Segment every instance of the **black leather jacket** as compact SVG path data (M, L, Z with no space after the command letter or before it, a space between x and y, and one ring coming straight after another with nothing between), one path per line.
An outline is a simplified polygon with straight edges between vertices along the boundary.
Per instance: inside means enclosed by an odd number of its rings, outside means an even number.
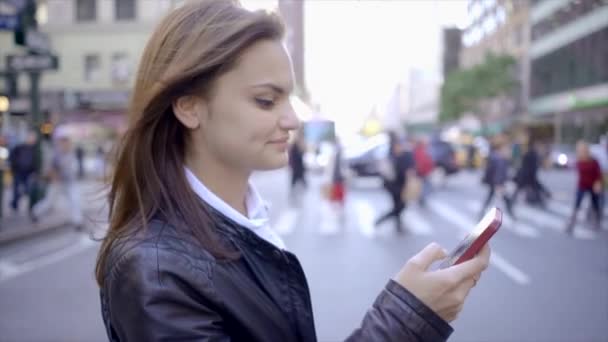
M145 231L117 241L112 247L106 270L106 277L100 292L102 313L108 336L111 341L230 341L265 342L316 341L315 329L308 285L299 261L293 254L280 250L243 227L218 214L217 231L220 238L238 249L242 255L237 261L218 261L202 248L193 237L177 231L169 224L160 220L152 220ZM404 288L391 280L380 294L358 328L348 337L347 341L445 341L453 330L450 326Z

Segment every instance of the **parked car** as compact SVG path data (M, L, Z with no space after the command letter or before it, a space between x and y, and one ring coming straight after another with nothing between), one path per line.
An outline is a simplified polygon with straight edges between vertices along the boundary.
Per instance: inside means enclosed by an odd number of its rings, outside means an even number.
M550 165L556 168L570 168L575 166L576 160L576 155L574 147L568 145L562 144L557 144L552 147L548 157Z
M443 140L437 139L432 139L429 144L429 152L435 163L435 167L443 171L445 175L450 175L455 173L459 171L459 167L456 159L456 155L454 147L449 143Z
M367 139L344 148L344 158L345 164L352 172L356 176L364 177L369 176L380 176L379 166L380 162L388 156L389 150L389 144L387 135L382 134Z

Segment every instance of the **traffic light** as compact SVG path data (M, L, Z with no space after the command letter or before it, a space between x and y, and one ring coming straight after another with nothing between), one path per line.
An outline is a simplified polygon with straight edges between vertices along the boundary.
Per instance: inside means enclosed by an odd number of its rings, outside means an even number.
M25 46L26 44L26 34L27 30L32 29L36 29L38 25L37 21L36 16L37 7L36 0L27 0L26 4L21 10L18 15L18 24L14 31L14 42L16 45Z

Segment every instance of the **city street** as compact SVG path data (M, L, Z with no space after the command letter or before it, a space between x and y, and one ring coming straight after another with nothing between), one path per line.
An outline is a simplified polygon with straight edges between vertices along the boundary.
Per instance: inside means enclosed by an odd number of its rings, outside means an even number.
M430 242L436 241L449 250L475 225L486 190L481 184L479 173L462 172L450 178L432 194L425 209L413 203L402 216L407 231L402 234L396 234L390 221L374 229L373 220L389 208L389 198L381 191L377 179L359 179L349 182L345 217L343 223L328 211L321 196L319 177L309 176L309 188L297 208L290 206L287 194L288 172L281 170L254 175L254 182L271 205L273 226L284 238L288 249L298 255L307 274L312 296L319 341L338 341L344 339L358 324L380 290L408 259ZM604 341L608 333L608 226L598 234L589 230L581 217L572 238L562 232L571 212L575 176L570 171L544 171L540 179L554 192L547 211L525 206L522 195L516 208L517 222L506 218L502 228L493 239L491 265L472 292L461 315L453 324L455 331L450 341L539 341ZM99 309L98 292L92 275L98 243L90 240L88 235L66 227L0 247L0 341L106 341ZM97 223L93 235L100 237L104 226Z

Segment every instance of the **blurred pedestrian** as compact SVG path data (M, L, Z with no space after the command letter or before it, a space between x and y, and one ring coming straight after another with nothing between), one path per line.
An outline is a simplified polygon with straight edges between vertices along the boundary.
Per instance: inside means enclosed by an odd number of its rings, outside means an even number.
M477 152L474 142L470 142L466 147L467 159L467 166L470 170L474 170L476 167L475 161L475 157Z
M482 218L486 210L496 195L502 197L508 214L513 217L512 203L510 198L507 194L505 187L508 180L509 166L509 158L510 150L509 145L502 141L494 142L494 143L488 159L482 182L488 186L488 193L480 211L479 216Z
M106 169L106 153L105 153L103 145L100 144L97 149L96 151L95 160L95 172L97 179L102 180L104 180Z
M7 145L7 140L4 135L0 135L0 219L4 217L4 203L5 181L5 176L6 172L10 169L8 160L9 152ZM2 228L1 220L0 222L0 228Z
M415 176L415 167L413 154L410 148L403 143L396 132L392 131L388 133L389 139L389 154L382 167L382 175L384 188L390 196L392 204L392 208L386 213L380 216L375 222L376 227L385 221L392 218L395 220L396 228L397 232L401 233L403 229L400 215L407 204L402 193L405 188L408 176L411 177Z
M84 177L84 159L85 153L84 149L81 145L77 145L76 150L75 149L78 166L78 179L83 179Z
M293 204L300 200L301 195L307 187L306 174L306 168L304 162L304 154L306 150L306 143L303 129L300 129L296 134L295 138L289 149L289 159L290 177L290 198Z
M153 32L142 56L132 95L129 126L120 144L109 196L110 220L108 233L100 248L96 271L104 322L108 338L114 341L159 341L163 340L280 342L287 341L316 341L312 304L305 274L297 258L270 227L268 213L249 176L255 171L282 168L288 164L288 135L300 126L290 100L294 85L292 65L283 43L284 27L276 15L265 11L254 12L241 8L235 0L188 1L170 12ZM445 341L453 331L448 323L457 317L467 296L489 264L490 252L488 245L473 259L440 271L428 271L431 264L446 257L440 246L431 244L412 258L386 286L361 322L347 339L352 342L367 341ZM341 284L346 291L353 284ZM361 277L369 276L363 268Z
M33 207L33 216L35 220L39 220L51 210L55 208L56 205L62 196L67 200L67 206L70 216L70 222L78 229L83 229L83 224L82 201L79 186L77 183L78 173L78 163L76 158L70 137L62 130L58 130L54 137L55 144L49 170L46 170L48 183L45 197Z
M603 190L603 186L602 175L599 163L591 155L588 144L583 141L578 141L576 148L577 159L576 164L578 179L574 209L567 226L566 231L568 234L572 234L576 223L576 219L583 199L589 193L594 214L593 221L594 228L599 231L601 223L600 196Z
M526 150L522 156L520 166L515 175L514 180L516 185L516 189L512 195L511 202L514 204L517 200L518 195L523 189L527 201L531 203L538 204L544 208L547 199L550 198L551 194L541 182L538 178L538 172L541 165L541 159L538 152L538 147L536 141L530 138L527 144Z
M330 165L331 175L331 181L330 202L334 205L334 209L338 212L341 219L344 220L345 191L345 180L342 153L342 147L337 137L334 142L334 154Z
M28 194L30 205L34 200L31 196L33 187L35 186L37 166L36 159L36 150L37 134L35 130L30 130L27 134L25 142L18 144L11 150L9 155L11 172L13 177L13 196L11 206L14 211L18 211L19 201L23 193Z
M420 194L419 200L420 206L426 206L426 201L427 197L431 191L431 187L430 176L433 171L435 166L432 158L429 152L428 148L428 144L425 139L421 138L416 141L414 148L414 157L416 173L420 180L422 184L422 190Z

